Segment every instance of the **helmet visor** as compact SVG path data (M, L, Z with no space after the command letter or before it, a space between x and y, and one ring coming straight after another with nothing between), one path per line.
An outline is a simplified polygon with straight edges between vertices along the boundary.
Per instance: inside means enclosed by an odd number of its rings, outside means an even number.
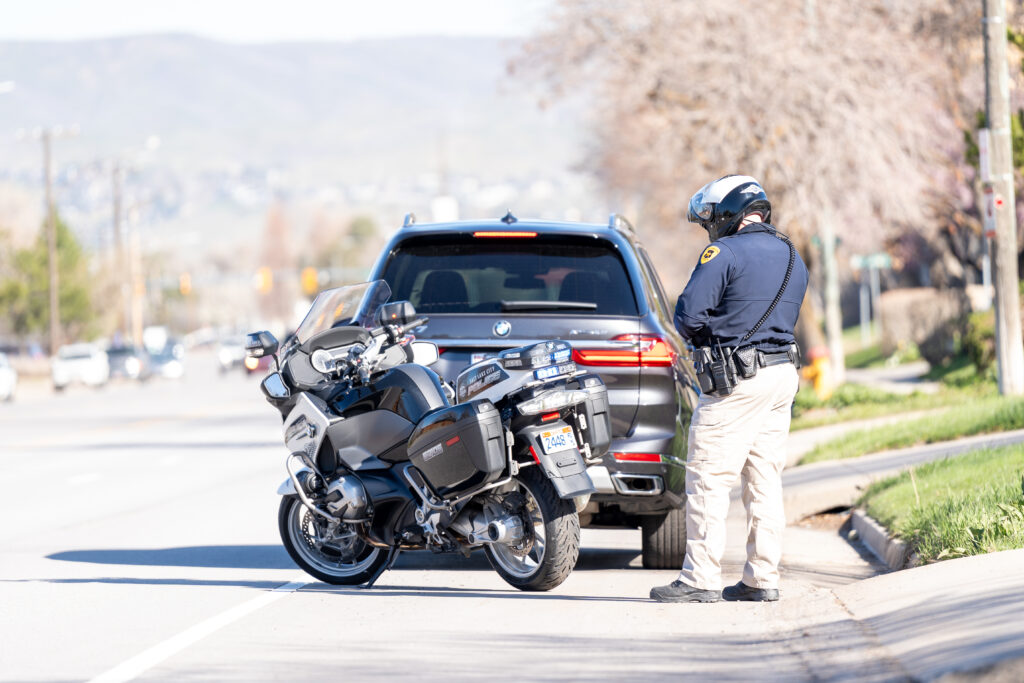
M714 211L714 203L705 201L705 197L712 183L708 183L692 196L689 203L687 218L689 222L700 223L709 219L712 215Z

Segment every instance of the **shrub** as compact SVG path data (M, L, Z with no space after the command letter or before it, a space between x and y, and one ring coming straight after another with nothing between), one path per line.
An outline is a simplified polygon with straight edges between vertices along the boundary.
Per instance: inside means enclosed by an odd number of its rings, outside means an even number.
M977 370L979 375L983 375L994 365L996 358L995 333L995 315L993 310L969 314L966 327L961 343L962 350Z

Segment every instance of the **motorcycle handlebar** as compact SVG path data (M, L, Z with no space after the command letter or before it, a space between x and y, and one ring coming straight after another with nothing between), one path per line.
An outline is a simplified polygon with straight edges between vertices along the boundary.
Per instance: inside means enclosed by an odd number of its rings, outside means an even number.
M397 342L411 330L428 322L429 317L422 317L403 325L387 325L370 331L372 336L377 337L387 334L392 342Z
M424 317L412 321L403 326L399 327L401 334L403 336L413 329L427 323L430 318Z

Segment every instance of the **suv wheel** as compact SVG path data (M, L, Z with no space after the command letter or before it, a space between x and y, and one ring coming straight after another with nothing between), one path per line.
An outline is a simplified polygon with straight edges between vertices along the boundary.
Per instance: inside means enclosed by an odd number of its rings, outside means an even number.
M642 545L642 564L645 569L678 569L682 567L686 542L686 528L685 509L675 509L663 515L649 515L641 517Z

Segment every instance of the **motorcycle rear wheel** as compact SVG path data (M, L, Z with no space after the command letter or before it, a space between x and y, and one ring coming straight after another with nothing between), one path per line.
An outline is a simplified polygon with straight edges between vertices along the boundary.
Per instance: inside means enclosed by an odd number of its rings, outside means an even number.
M351 538L345 544L338 542L326 542L317 547L317 526L320 520L302 505L296 496L284 496L279 507L279 529L283 544L291 557L305 572L324 582L336 585L360 585L370 580L387 560L387 554L383 549L371 546L357 538Z
M579 518L572 500L561 500L554 487L539 467L526 467L517 477L519 490L526 498L524 522L532 531L532 545L524 555L509 546L495 543L485 545L485 554L492 567L509 584L523 591L546 591L555 588L567 578L577 561L579 553L580 533Z

